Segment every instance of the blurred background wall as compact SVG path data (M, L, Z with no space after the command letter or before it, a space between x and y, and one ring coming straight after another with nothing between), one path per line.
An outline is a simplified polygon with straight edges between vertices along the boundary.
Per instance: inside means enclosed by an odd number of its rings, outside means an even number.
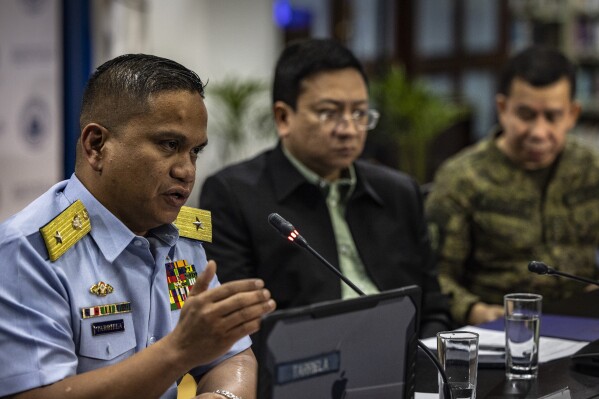
M31 2L3 1L0 5L0 220L19 210L63 176L62 158L63 154L62 109L61 100L63 96L62 79L61 22L58 1Z
M189 206L196 206L199 187L204 177L229 163L248 157L277 141L269 117L269 87L273 66L282 47L291 40L307 37L335 37L351 48L366 65L371 81L373 106L384 112L379 127L369 135L364 157L407 171L424 183L431 179L438 164L463 147L483 137L495 122L494 97L500 65L514 52L534 42L559 47L579 64L579 97L585 109L575 133L597 146L599 71L599 0L139 0L0 0L0 221L17 211L56 182L71 175L73 169L74 145L78 132L79 100L87 77L96 66L119 54L139 51L171 58L196 71L208 83L206 103L209 109L209 144L198 164L198 181ZM236 98L243 107L233 109L230 98Z

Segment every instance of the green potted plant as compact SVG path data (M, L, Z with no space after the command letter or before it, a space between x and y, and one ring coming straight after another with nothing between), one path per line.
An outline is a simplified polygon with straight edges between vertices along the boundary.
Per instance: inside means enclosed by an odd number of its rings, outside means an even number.
M215 104L211 109L211 123L219 144L221 161L226 164L244 155L243 150L256 144L256 140L276 138L269 99L269 85L257 79L229 77L220 82L206 85L206 100Z
M381 114L380 122L372 134L380 136L377 140L390 142L396 147L397 155L397 168L413 176L422 183L426 183L429 145L439 134L460 120L468 116L469 112L468 107L447 101L432 93L421 81L408 79L403 68L393 66L381 77L372 81L370 88L372 105L377 108Z

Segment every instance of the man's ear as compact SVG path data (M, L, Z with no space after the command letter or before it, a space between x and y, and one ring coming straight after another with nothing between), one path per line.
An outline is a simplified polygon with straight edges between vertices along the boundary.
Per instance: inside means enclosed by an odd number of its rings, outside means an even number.
M500 94L496 94L495 98L496 108L497 118L498 118L501 125L503 125L503 117L505 114L507 106L507 96L503 94L499 93Z
M281 101L276 101L273 106L273 112L275 125L277 129L278 137L283 138L288 135L290 128L291 119L293 116L291 107L285 103Z
M82 156L92 168L94 170L98 172L102 172L105 146L107 140L110 135L110 131L101 125L94 123L90 123L83 128L80 139L81 142Z
M569 118L569 126L568 130L574 128L582 110L582 106L580 102L575 100L573 100L571 105L568 116Z

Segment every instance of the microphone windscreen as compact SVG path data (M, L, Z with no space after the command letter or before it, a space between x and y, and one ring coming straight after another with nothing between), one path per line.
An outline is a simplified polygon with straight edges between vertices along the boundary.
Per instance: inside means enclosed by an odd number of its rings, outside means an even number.
M277 213L271 213L268 217L268 222L281 234L286 237L295 230L292 224L287 221Z
M542 262L536 261L531 261L528 265L529 272L530 271L539 274L547 274L549 270L548 266Z

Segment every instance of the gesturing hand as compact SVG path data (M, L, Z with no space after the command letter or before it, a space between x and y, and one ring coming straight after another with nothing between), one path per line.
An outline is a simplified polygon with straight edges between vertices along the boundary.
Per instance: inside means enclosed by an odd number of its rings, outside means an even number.
M270 292L264 288L263 280L256 279L248 279L229 282L215 288L207 289L216 272L216 265L215 261L209 261L204 271L200 273L181 311L179 322L172 334L172 338L176 346L193 365L204 364L214 360L228 351L235 342L244 336L256 332L259 328L261 317L275 309L275 302L271 298Z
M473 325L475 325L496 320L504 315L504 311L503 307L498 305L493 305L479 302L473 305L468 318L468 322Z

